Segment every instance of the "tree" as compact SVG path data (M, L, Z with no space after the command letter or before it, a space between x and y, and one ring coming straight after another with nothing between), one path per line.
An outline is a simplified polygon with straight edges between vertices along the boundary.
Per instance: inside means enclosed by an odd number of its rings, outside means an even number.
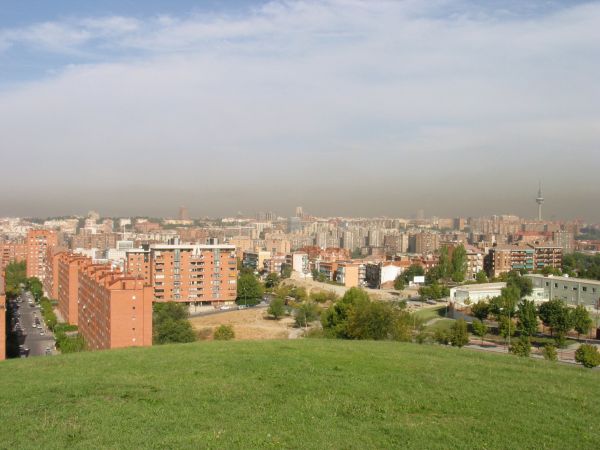
M452 326L451 330L450 341L452 345L461 348L469 342L469 336L467 326L467 324L464 319L458 319Z
M489 282L488 281L488 278L485 272L486 271L480 270L482 271L477 272L475 278L476 282L480 284Z
M517 316L518 318L517 329L522 336L534 336L537 332L538 325L537 314L537 310L533 301L524 300L518 305Z
M453 281L458 282L462 282L464 281L467 269L467 256L465 246L461 245L454 249L452 256L451 263L452 271L451 276Z
M344 339L351 339L352 337L348 331L348 319L353 309L371 301L368 295L362 288L353 287L348 290L341 299L330 306L321 317L321 321L324 331L327 336Z
M578 334L578 338L582 334L587 334L591 328L593 322L586 307L582 305L579 305L571 311L571 316L573 327Z
M488 331L488 327L483 321L479 320L475 320L472 324L474 334L480 337L481 338L481 342L483 345L483 339L486 334Z
M444 245L440 248L439 255L439 260L437 265L434 269L438 272L431 272L436 274L432 277L436 280L440 279L447 279L451 277L453 270L452 264L450 258L449 259L448 247Z
M269 315L273 317L276 320L278 320L285 315L285 304L283 299L279 298L274 298L270 303L269 307L267 311Z
M389 304L381 302L368 302L353 309L349 315L347 328L349 336L353 339L360 339L381 340L390 338L394 331L395 320L392 308Z
M582 344L575 353L575 358L576 362L581 363L584 367L591 368L595 367L600 365L600 352L599 354L598 349L595 345L587 344Z
M532 281L530 278L522 276L518 271L513 270L508 273L507 278L507 287L513 286L519 290L519 298L522 298L531 295L533 291L533 286Z
M235 303L253 306L261 302L264 291L263 287L256 277L252 274L242 274L238 280L237 298Z
M281 276L283 279L287 279L291 277L292 273L292 266L284 263L281 267Z
M297 326L307 328L308 324L318 319L320 310L318 305L312 301L306 301L301 304L294 312L295 322Z
M512 319L509 319L507 315L502 315L498 317L499 333L505 340L514 335L515 331L515 327L512 323Z
M519 337L517 341L513 343L509 349L510 352L518 356L525 357L529 357L531 350L531 343L529 337L524 335Z
M555 299L544 303L538 308L538 313L543 323L551 328L551 333L555 338L557 344L562 348L565 344L566 336L569 330L573 328L573 316L571 310L563 300Z
M397 290L404 290L405 288L405 282L403 277L402 274L400 274L395 278L394 283L394 289Z
M280 277L276 273L272 272L274 273L269 273L265 279L265 287L269 289L273 289L277 287L278 286L280 281Z
M182 304L174 302L166 302L164 303L155 303L153 315L153 343L158 344L192 342L197 340L191 325L188 319L188 312L186 306Z
M215 340L230 340L234 338L235 337L235 333L232 326L228 325L221 325L214 331L213 338Z
M440 299L449 296L449 288L445 286L441 285L435 280L431 285L427 286L422 286L419 290L419 295L425 298L436 299Z
M413 280L415 276L421 276L425 275L425 273L424 269L421 265L417 264L413 264L407 268L402 274L405 284L409 284Z
M32 294L36 301L36 303L40 301L43 295L43 287L41 282L38 278L34 277L31 277L27 279L26 283L26 287Z
M544 358L545 359L549 361L557 361L558 357L557 352L557 350L555 346L551 344L546 344L543 349L542 353Z
M479 301L471 306L471 312L473 316L474 316L481 321L482 321L488 318L490 307L488 303L484 301Z

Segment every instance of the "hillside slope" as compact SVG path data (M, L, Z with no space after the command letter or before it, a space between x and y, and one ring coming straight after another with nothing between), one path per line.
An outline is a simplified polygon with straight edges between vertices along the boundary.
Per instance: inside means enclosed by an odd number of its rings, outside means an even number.
M379 448L596 448L600 440L600 372L503 355L489 355L466 350L385 342L360 342L317 340L278 341L210 342L8 361L0 364L0 448L339 448L352 449Z

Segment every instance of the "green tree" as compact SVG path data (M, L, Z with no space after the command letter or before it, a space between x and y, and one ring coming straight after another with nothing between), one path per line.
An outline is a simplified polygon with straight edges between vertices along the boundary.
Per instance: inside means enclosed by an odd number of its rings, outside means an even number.
M481 284L486 283L488 282L488 278L485 272L485 271L482 270L478 272L477 271L475 279L477 283Z
M410 284L410 283L416 275L417 276L421 276L425 275L425 273L424 269L421 265L417 264L413 264L407 268L402 274L405 284Z
M292 266L284 263L281 267L281 275L282 279L288 279L291 277L292 273Z
M587 334L591 328L593 322L586 307L582 305L579 305L571 311L571 316L573 324L573 327L578 334L578 338L582 334Z
M278 286L280 281L280 277L275 273L270 273L266 276L265 281L265 287L269 289L273 289L277 287Z
M403 277L402 274L400 274L395 278L394 283L394 289L397 290L404 290L406 285Z
M233 327L229 325L225 325L223 324L218 327L214 332L213 337L214 340L230 340L234 339L235 335L235 333Z
M598 349L595 345L587 344L582 344L575 353L575 360L579 363L588 368L592 368L600 365L600 352L599 354Z
M487 319L490 312L490 308L489 303L488 303L484 301L479 301L471 306L471 311L472 315L481 321Z
M551 335L555 337L557 344L562 348L565 344L567 332L572 329L574 324L571 310L563 300L555 299L544 303L539 307L538 312L540 318L545 325L550 327L551 331Z
M545 359L549 361L557 361L558 358L556 346L555 346L551 344L546 344L543 349L542 353L544 358Z
M463 282L465 278L467 269L467 255L465 247L462 244L453 250L451 262L452 271L451 275L453 281L458 282Z
M506 283L507 281L507 287L513 286L519 290L519 298L522 298L531 295L533 291L533 286L532 281L530 278L522 276L518 271L513 270L508 273Z
M242 274L238 280L237 296L236 303L243 305L247 305L254 306L260 302L264 293L263 287L256 277L252 274Z
M452 345L460 348L469 343L469 336L468 331L467 324L464 319L458 319L451 327L450 341Z
M518 356L525 357L529 357L531 350L531 343L529 337L524 335L519 337L519 339L512 344L509 351L514 354Z
M448 247L444 245L440 248L439 255L439 260L436 269L437 271L435 276L433 276L436 280L440 279L449 279L452 275L453 270L452 263L449 257Z
M278 320L285 315L285 304L283 299L279 298L274 298L270 303L267 312L271 316L276 320Z
M480 337L481 338L481 342L483 345L483 340L488 331L488 327L483 321L479 320L475 320L472 324L474 334Z
M155 303L153 315L153 344L177 343L192 342L196 340L196 336L188 319L188 310L184 304L173 302L167 302L163 303Z
M506 340L515 335L515 327L512 323L512 319L510 319L505 315L502 315L498 317L499 334Z
M395 322L395 318L390 305L382 302L369 302L360 305L352 310L349 316L347 329L349 336L353 339L358 339L381 340L390 338L394 332Z
M326 335L330 337L348 339L352 338L348 332L348 319L352 309L371 301L368 295L362 288L353 287L348 290L341 299L330 306L324 313L321 318L322 325Z
M320 308L315 302L311 301L305 301L296 308L294 312L294 317L296 325L300 327L307 328L309 323L313 322L319 318Z
M538 326L537 311L534 301L523 300L518 304L517 316L518 318L517 329L521 335L526 336L534 336L537 332Z
M43 287L41 282L38 278L34 277L31 277L27 279L26 283L26 287L32 294L36 301L36 303L40 301L43 295Z

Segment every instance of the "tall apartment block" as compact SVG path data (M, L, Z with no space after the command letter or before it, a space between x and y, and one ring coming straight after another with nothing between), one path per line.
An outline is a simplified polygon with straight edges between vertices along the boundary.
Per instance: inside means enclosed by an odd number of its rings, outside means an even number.
M106 349L136 346L152 346L152 288L148 286L139 278L123 276L121 273L113 271L109 265L89 264L78 272L79 295L78 314L78 323L79 331L84 338L89 349Z
M55 297L58 301L58 309L63 319L67 322L74 325L78 325L78 317L79 285L78 274L81 269L90 263L90 259L85 256L64 252L59 255L57 263L57 296Z
M26 241L27 247L27 253L26 257L27 267L27 277L37 277L43 284L46 274L48 248L58 245L58 237L56 232L49 230L30 230L27 235Z
M504 246L499 246L490 248L485 258L484 263L485 269L490 277L496 277L503 273L513 270L519 270L523 269L527 271L540 270L545 267L560 268L562 261L562 248L557 246L537 246L529 245L525 246L509 245Z
M18 262L25 261L27 257L27 244L23 242L0 242L0 271L5 269L7 265L13 262Z
M127 250L126 273L131 276L141 277L145 282L153 288L153 296L155 301L199 302L206 304L230 303L236 300L237 294L237 262L235 246L222 244L209 245L189 244L155 244L142 249Z

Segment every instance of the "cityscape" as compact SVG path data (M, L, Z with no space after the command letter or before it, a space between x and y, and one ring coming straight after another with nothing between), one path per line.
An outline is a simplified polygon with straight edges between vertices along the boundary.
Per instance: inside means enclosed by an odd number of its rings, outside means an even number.
M0 84L0 126L3 187L0 191L0 364L1 448L469 448L597 448L600 441L598 384L600 371L600 233L598 153L600 4L594 1L530 3L465 1L251 0L244 2L65 0L50 3L7 0L0 22Z

